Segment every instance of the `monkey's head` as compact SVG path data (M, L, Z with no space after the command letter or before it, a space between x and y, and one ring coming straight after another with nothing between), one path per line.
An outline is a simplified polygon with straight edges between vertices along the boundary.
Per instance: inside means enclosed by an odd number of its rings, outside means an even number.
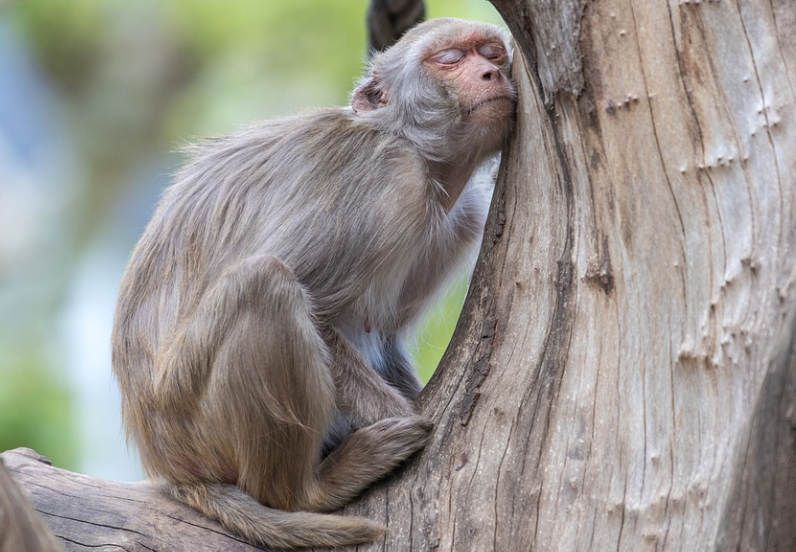
M434 19L420 24L409 31L391 48L373 57L368 73L353 94L352 107L357 114L406 137L413 142L431 159L446 160L453 152L457 157L467 150L479 158L499 151L511 128L516 100L515 89L509 78L512 53L507 44L506 33L495 25L452 19Z

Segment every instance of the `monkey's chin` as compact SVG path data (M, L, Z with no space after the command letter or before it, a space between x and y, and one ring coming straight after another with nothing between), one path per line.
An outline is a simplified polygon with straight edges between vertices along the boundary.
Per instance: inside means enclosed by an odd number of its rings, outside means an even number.
M470 111L470 121L479 126L483 126L490 127L494 131L501 135L505 134L502 129L506 131L511 127L511 123L515 109L514 99L510 98L501 97L488 100L480 103Z
M501 96L495 98L491 98L480 102L471 108L470 112L471 116L481 119L487 118L492 120L510 117L514 110L515 106L513 98Z

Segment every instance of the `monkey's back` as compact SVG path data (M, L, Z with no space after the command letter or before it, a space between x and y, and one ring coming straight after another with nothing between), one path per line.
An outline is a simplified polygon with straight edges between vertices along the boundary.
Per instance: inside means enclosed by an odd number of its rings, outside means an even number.
M192 158L178 174L175 182L166 192L133 253L122 281L113 337L113 366L126 395L146 396L157 377L155 359L164 339L194 312L203 295L228 270L252 256L273 255L291 268L312 299L317 317L333 320L351 309L367 310L386 323L394 316L405 277L428 235L429 220L443 215L416 206L428 205L425 168L409 144L397 136L389 139L347 110L332 109L266 122L227 137L212 140L191 149ZM136 412L131 418L141 420L144 412Z

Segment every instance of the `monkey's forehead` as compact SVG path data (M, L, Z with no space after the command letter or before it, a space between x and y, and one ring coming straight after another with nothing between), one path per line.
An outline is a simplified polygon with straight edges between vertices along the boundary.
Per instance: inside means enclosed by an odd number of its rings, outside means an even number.
M408 46L409 50L408 54L413 58L421 59L438 49L456 44L477 43L482 42L497 41L507 44L509 35L506 30L496 25L480 22L449 18L440 18L426 21L418 25L405 34L399 43L403 43Z

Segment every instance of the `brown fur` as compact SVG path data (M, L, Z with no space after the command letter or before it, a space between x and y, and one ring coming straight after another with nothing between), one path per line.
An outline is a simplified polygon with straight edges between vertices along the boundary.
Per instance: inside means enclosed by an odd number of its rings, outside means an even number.
M129 437L137 443L146 472L164 478L172 497L197 509L253 542L277 547L338 546L378 539L386 529L368 520L316 513L336 510L425 444L432 425L414 413L411 402L422 388L405 351L405 337L449 276L470 257L481 231L489 199L480 188L465 185L477 165L497 151L511 126L513 89L507 79L508 54L494 65L475 53L481 43L503 43L502 33L494 26L451 20L436 20L413 29L395 47L375 57L368 76L354 94L352 109L329 109L267 122L193 148L193 155L166 193L133 253L121 285L113 338L113 365L122 390L124 420ZM428 56L451 46L474 52L458 68L438 67ZM503 98L481 109L478 102L495 93Z

